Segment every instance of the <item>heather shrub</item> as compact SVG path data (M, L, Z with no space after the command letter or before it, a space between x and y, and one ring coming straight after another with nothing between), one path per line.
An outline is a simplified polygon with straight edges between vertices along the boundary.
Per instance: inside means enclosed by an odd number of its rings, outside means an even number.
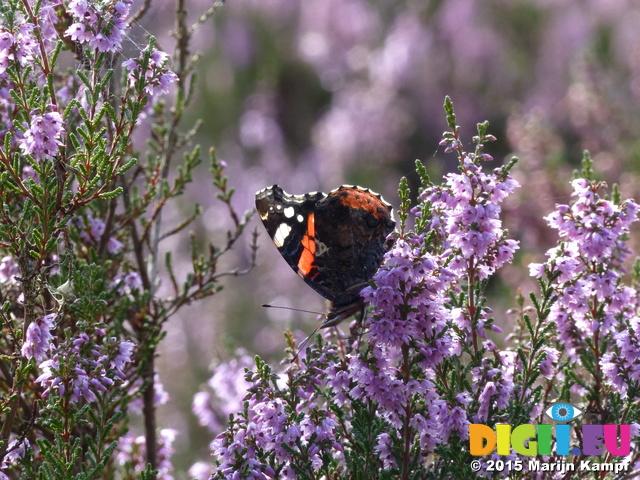
M172 223L162 220L164 212L184 193L201 158L199 147L191 145L192 132L183 133L180 124L184 110L191 100L193 67L187 54L187 32L178 43L176 63L151 37L128 58L121 55L134 14L131 0L98 2L7 1L0 8L0 223L1 377L0 478L171 478L171 453L175 432L157 425L155 408L168 399L156 376L155 359L166 321L186 304L219 292L222 273L215 265L241 234L247 219L231 209L232 191L227 187L222 163L210 152L211 186L235 223L224 244L202 248L191 238L192 263L174 271L171 252L164 252L162 245L172 236L190 237L186 229L201 212L197 205L189 215ZM171 288L160 293L158 271L164 271ZM134 418L142 426L140 435L128 432ZM172 92L174 100L169 104L162 98Z
M543 79L566 75L548 60L573 65L572 83L566 92L544 87L522 92L530 77L526 67L510 68L506 58L523 56L528 46L504 42L520 17L518 6L497 8L512 20L495 29L485 3L441 2L428 11L415 4L381 7L378 2L317 0L293 7L294 1L231 2L228 23L215 34L216 59L206 80L213 90L199 95L192 37L223 2L189 6L177 1L174 35L154 37L139 23L162 3L121 0L7 0L0 5L0 401L0 479L177 479L195 455L186 451L202 433L179 416L158 416L159 407L189 403L211 442L209 458L193 465L188 476L200 478L515 478L635 478L640 470L636 443L619 456L610 445L599 453L550 451L538 458L546 465L610 465L610 471L543 472L517 451L470 454L470 425L551 425L549 408L561 401L582 412L571 426L571 446L586 447L581 425L627 425L631 441L637 436L640 360L637 282L640 263L634 263L632 224L637 220L638 204L623 198L634 184L637 86L634 17L613 9L592 22L603 56L570 62L572 42L543 42L565 32L565 22L543 22L561 12L580 24L598 5L535 5L541 11L536 51L548 53L537 63ZM255 266L258 233L246 239L253 193L267 176L303 184L343 181L347 176L394 186L409 159L408 148L429 156L436 147L446 162L416 161L415 172L399 180L396 215L399 220L383 264L361 293L368 306L363 317L313 336L305 347L298 332L281 334L286 321L271 325L257 311L265 286L291 298L296 275L276 267L231 292L222 287ZM198 327L182 333L205 343L214 334L206 352L188 343L174 358L161 349L180 316L197 317ZM215 355L209 382L196 393L193 384L172 405L166 387L182 388L184 378L158 373L163 360L185 376L202 374L193 359L207 363ZM576 147L590 147L600 164L585 153L570 185L571 198L557 195L565 166L554 163L562 152L577 165ZM436 146L440 121L433 108L451 87L465 122L456 116L449 96L445 101L447 131ZM460 126L491 107L500 142L485 121L470 141ZM226 161L209 148L207 177L198 140L215 138ZM224 97L204 123L189 116L193 109L207 110L215 96ZM454 68L440 68L434 60L449 44ZM620 64L625 88L605 88L617 71L609 65ZM241 304L234 317L229 306L206 302L235 296ZM262 42L263 25L279 30L280 42ZM523 159L502 161L507 138ZM599 180L625 171L621 189ZM540 108L504 113L514 100ZM554 126L547 122L559 104L566 108ZM213 199L206 215L193 199ZM260 259L274 258L283 264L271 244ZM495 290L508 291L509 312ZM241 331L228 339L224 327ZM554 244L541 255L543 240ZM505 228L507 215L518 229ZM290 56L279 49L295 44ZM586 27L574 35L589 38ZM205 305L193 315L190 305Z
M218 365L206 400L195 409L204 423L216 431L216 404L235 402L238 411L229 415L229 426L212 442L216 478L474 478L565 478L565 471L545 472L514 451L477 457L470 454L470 424L549 424L547 409L560 401L577 406L584 414L583 424L631 425L630 431L637 434L639 353L636 339L638 296L625 271L632 250L627 246L630 225L637 220L638 204L606 192L606 185L595 180L589 154L585 154L581 171L576 172L571 204L560 205L544 218L557 233L557 246L548 251L546 262L530 264L531 274L538 280L539 290L530 294L528 301L518 295L513 331L502 332L491 307L487 294L492 276L505 264L511 263L519 245L501 225L502 205L520 185L509 174L517 159L492 170L488 146L495 138L487 132L488 123L479 124L471 152L465 150L450 99L444 103L449 127L440 145L458 159L458 172L447 174L440 183L431 182L421 161L416 164L422 183L416 204L412 206L405 178L400 183L399 229L380 269L360 295L371 305L361 324L354 324L349 338L333 331L319 337L298 356L295 339L289 334L289 356L276 368L256 357L254 368L246 354L230 365ZM594 462L613 465L633 477L639 455L635 447L620 457L605 452ZM560 451L544 457L545 465L589 459L574 452L567 460ZM238 377L243 363L245 397L224 387L232 376ZM586 442L577 434L576 445ZM590 478L583 472L574 478Z

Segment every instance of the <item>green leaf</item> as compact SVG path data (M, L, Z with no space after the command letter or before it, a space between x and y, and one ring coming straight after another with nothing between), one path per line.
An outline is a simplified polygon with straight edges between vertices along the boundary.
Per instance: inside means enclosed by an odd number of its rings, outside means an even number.
M135 157L133 157L125 164L116 170L115 175L118 176L122 175L127 172L127 171L138 163L138 159Z
M124 189L120 186L113 190L108 192L103 193L99 195L99 198L106 199L111 199L116 197L122 194L123 190Z

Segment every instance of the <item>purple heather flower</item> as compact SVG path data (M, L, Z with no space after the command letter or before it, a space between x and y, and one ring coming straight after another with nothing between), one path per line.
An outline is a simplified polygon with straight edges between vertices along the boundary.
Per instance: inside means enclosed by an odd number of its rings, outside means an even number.
M64 32L71 40L88 45L99 52L113 52L120 51L125 31L130 28L125 18L128 16L132 0L120 0L116 1L110 0L101 5L99 10L94 4L85 0L70 0L68 7L75 22Z
M640 317L634 316L624 323L624 328L614 334L614 339L617 347L615 351L606 354L601 358L600 365L605 376L607 383L622 396L626 396L630 381L636 385L640 385Z
M220 424L216 412L212 406L213 404L213 392L201 391L194 395L192 403L192 411L198 420L199 424L206 427L211 431L220 431Z
M421 413L417 413L412 415L409 421L409 426L413 428L417 433L419 441L419 444L423 452L430 452L434 451L438 444L444 440L445 436L442 425L438 419L430 418L425 418Z
M484 359L482 365L472 370L473 379L473 383L480 392L478 413L472 417L474 423L486 423L490 411L505 409L513 395L515 385L513 381L515 373L522 370L522 366L516 352L512 351L501 351L497 356L501 364L497 367L487 358Z
M83 217L76 217L76 223L81 230L80 235L85 242L92 245L97 245L101 239L106 227L105 223L101 219L95 218L90 214L86 214L86 219ZM107 242L107 250L110 254L115 255L121 252L125 245L112 235Z
M494 382L487 382L482 389L479 399L480 407L479 405L478 414L474 418L474 423L486 423L489 415L489 409L493 406L493 402L494 398L498 395L498 391Z
M462 145L460 141L456 140L452 137L447 137L443 139L439 142L439 146L444 146L445 148L444 152L447 153L451 153L453 152L457 149L462 148Z
M51 48L55 46L55 42L59 39L58 33L55 27L59 22L60 20L56 12L56 8L61 4L60 0L42 0L38 13L38 21L41 35L47 48Z
M144 461L144 456L143 449L145 444L144 437L136 437L129 432L120 437L116 451L115 459L116 463L123 465L128 463L131 464L142 464Z
M41 362L47 354L51 341L53 337L50 332L55 328L55 324L57 317L57 313L53 313L35 319L28 327L25 337L25 341L21 350L22 355L30 359L35 358L36 362Z
M245 351L240 351L237 356L227 362L220 363L213 368L213 374L208 383L210 390L198 392L194 397L192 405L192 410L198 419L200 424L207 427L210 431L216 433L221 430L229 415L242 409L243 401L251 385L245 378L245 369L251 368L254 364L254 360Z
M188 474L189 478L197 480L207 480L211 477L211 473L213 469L213 465L200 461L192 465L189 469Z
M2 461L0 468L4 469L13 468L19 468L18 463L25 455L27 450L30 446L29 442L26 438L20 439L20 443L18 444L19 439L12 432L6 454ZM10 477L1 471L0 472L0 480L10 480Z
M431 379L435 376L433 369L453 354L453 340L447 328L447 291L454 279L453 274L442 266L443 260L424 251L424 237L411 234L397 240L385 258L385 262L371 281L375 286L363 288L360 295L374 306L372 316L365 320L365 336L372 347L370 357L348 356L346 373L339 367L330 367L330 383L336 390L336 398L343 402L352 399L375 403L379 409L379 415L393 428L399 429L408 421L422 452L430 452L448 435L442 425L446 405L439 396ZM414 356L425 374L423 378L404 379L400 373L404 350ZM407 418L407 408L418 397L430 407L423 411L413 413ZM383 454L388 445L381 436L377 449Z
M74 23L69 27L65 33L74 41L84 43L88 42L93 39L94 35L92 31L87 29L85 25L81 23Z
M559 238L572 244L574 249L587 260L600 261L607 261L618 248L620 236L627 231L631 223L637 220L638 205L632 201L627 201L617 206L612 201L601 198L598 194L599 185L583 179L576 179L571 183L574 189L573 196L576 199L572 205L559 205L555 212L546 217L550 226L558 230Z
M628 387L628 377L623 366L623 362L619 355L612 353L604 354L600 361L600 367L606 379L606 382L616 391L622 396L626 396Z
M66 388L61 378L56 375L60 368L57 353L53 357L42 362L38 366L42 373L34 382L41 384L46 387L41 397L45 398L50 394L53 389L58 389L60 395L64 395Z
M157 50L151 52L145 72L143 72L144 90L151 104L159 96L168 93L170 85L177 81L178 77L175 73L168 69L169 57L167 53ZM130 58L121 65L128 70L129 85L133 87L142 75L141 69L143 61L142 57L138 59ZM146 52L142 52L143 57Z
M154 388L154 405L157 406L165 405L169 402L170 398L169 394L166 391L157 372L154 375L154 380L153 384ZM143 399L138 395L136 395L129 404L129 409L133 412L140 414L143 412ZM132 394L138 391L142 387L143 381L140 377L134 383L130 384L125 382L124 387Z
M94 343L86 333L81 332L77 337L59 346L51 358L40 363L39 368L43 373L35 380L46 388L42 395L45 399L53 390L57 389L60 396L69 395L69 400L75 403L81 401L93 402L97 400L97 394L103 394L113 387L115 380L122 380L124 376L122 371L124 364L132 361L130 356L133 345L129 341L120 342L114 338L108 339L106 343Z
M25 180L30 177L36 184L40 184L40 182L39 178L37 174L31 165L25 165L22 170L22 179Z
M584 339L616 333L617 318L631 318L635 313L631 299L635 297L635 291L622 284L622 263L629 252L624 242L631 223L637 220L638 207L632 200L616 204L599 196L601 185L584 179L577 179L572 182L574 202L570 205L558 205L555 212L546 217L550 226L557 230L562 244L547 251L548 260L544 265L534 264L530 266L531 272L537 275L546 270L552 274L559 274L553 285L558 294L558 300L551 308L550 320L556 323L560 341L570 359L577 360L581 353L590 351ZM613 375L615 365L608 356L607 370Z
M265 385L257 374L253 374L254 384L245 396L243 401L248 402L247 415L240 413L234 416L234 424L228 430L217 436L212 445L213 454L216 458L218 464L213 478L234 478L240 474L236 468L239 464L254 478L275 478L275 473L272 467L264 461L264 454L272 456L282 469L279 478L298 478L289 463L304 454L314 471L320 468L330 452L332 458L340 458L343 448L336 440L339 429L337 418L327 409L318 405L317 388L322 388L322 379L327 377L314 366L310 366L311 370L296 382L296 389L292 392L298 399L296 409L303 409L307 412L304 416L291 411L291 401L288 395L282 396L291 386ZM289 372L284 372L283 376L295 375L298 369L292 366Z
M119 342L115 337L111 337L111 341L117 344L118 353L110 362L110 369L120 378L124 380L125 376L124 369L127 364L132 362L133 360L132 356L136 345L132 342L126 341Z
M559 351L555 348L548 346L544 348L545 358L540 362L539 367L542 376L549 380L553 378L556 373L557 369L557 363L561 355Z
M112 289L117 287L119 296L127 296L131 297L133 292L140 292L143 286L141 276L136 272L131 272L127 273L121 272L115 276L111 284Z
M467 417L466 410L459 406L454 406L442 420L444 429L447 433L442 440L446 441L447 440L451 432L457 433L461 439L465 440L468 439L469 430L468 426L471 423Z
M377 287L366 287L361 292L362 297L375 307L373 317L366 321L369 330L368 337L373 344L381 344L398 347L404 344L409 344L412 339L418 342L425 342L426 349L433 346L433 341L446 326L446 315L444 307L446 287L454 279L451 273L439 266L439 260L421 252L423 238L416 236L398 239L394 246L385 256L385 263L372 280ZM446 342L440 346L446 349Z
M173 466L171 462L171 458L174 452L173 444L178 433L178 430L168 428L160 430L159 441L158 440L159 446L157 453L158 459L158 480L172 480L171 472L173 471Z
M26 131L23 138L20 141L20 147L24 154L33 156L36 160L40 161L52 159L58 155L59 147L64 146L61 137L65 134L64 123L61 114L53 109L44 115L32 112L30 127Z
M10 32L0 28L0 76L5 73L11 62L16 62L23 67L32 62L34 57L38 55L38 45L36 37L34 33L34 24L27 22L22 22L16 31Z
M388 469L395 468L397 464L393 454L392 447L392 441L390 435L387 433L383 433L378 436L377 440L377 444L374 448L374 450L377 454L378 458L382 459L384 469Z
M71 397L70 395L71 402L77 403L82 398L88 402L93 402L97 400L95 393L95 390L101 391L102 389L97 387L91 382L87 373L83 368L77 367L73 369L71 392Z
M11 256L4 256L0 261L0 284L3 283L17 284L16 278L19 274L19 269L17 265Z
M99 242L101 237L104 232L105 228L105 223L101 219L97 219L92 216L88 213L87 218L88 226L89 228L81 233L81 238L88 243L95 243ZM84 223L84 220L79 217L78 223Z
M10 62L13 57L11 53L11 48L13 45L13 37L10 32L4 31L0 31L0 75L4 75L8 67Z
M142 472L146 467L146 440L144 436L135 437L130 432L120 437L115 461L121 465L131 465L134 472ZM173 480L171 458L174 452L173 443L178 433L175 429L163 429L159 432L158 443L158 452L157 450L158 463L157 467L158 471L157 480Z
M113 255L117 254L124 248L124 244L118 240L114 237L110 237L107 243L107 251L111 254Z
M432 186L425 189L420 198L431 205L427 229L434 231L442 243L443 251L455 254L449 261L448 266L456 275L468 275L473 273L474 278L481 279L487 278L503 265L512 261L514 252L519 248L517 241L505 238L500 218L501 210L500 203L520 185L514 179L505 175L500 169L496 169L490 174L483 172L481 167L472 156L467 155L462 158L461 172L447 174L445 186ZM421 214L422 205L412 211L417 215Z

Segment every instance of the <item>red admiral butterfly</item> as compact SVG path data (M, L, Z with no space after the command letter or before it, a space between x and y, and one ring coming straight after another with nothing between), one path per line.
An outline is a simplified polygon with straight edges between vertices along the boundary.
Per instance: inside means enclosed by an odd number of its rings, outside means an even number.
M322 328L335 325L363 308L364 303L359 293L377 271L389 246L386 239L395 227L391 205L384 201L381 196L369 190L354 186L342 186L328 193L313 192L302 195L289 195L276 184L256 193L256 208L267 231L284 259L305 282L331 303Z

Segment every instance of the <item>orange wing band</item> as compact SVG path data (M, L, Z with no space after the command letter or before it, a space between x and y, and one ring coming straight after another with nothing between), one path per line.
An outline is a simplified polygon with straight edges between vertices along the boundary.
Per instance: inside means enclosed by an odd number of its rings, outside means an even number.
M298 268L301 273L312 278L317 274L317 271L314 275L310 275L310 273L315 267L315 253L316 249L315 238L315 231L314 214L311 214L308 219L307 231L302 240L302 244L304 249L298 263Z

